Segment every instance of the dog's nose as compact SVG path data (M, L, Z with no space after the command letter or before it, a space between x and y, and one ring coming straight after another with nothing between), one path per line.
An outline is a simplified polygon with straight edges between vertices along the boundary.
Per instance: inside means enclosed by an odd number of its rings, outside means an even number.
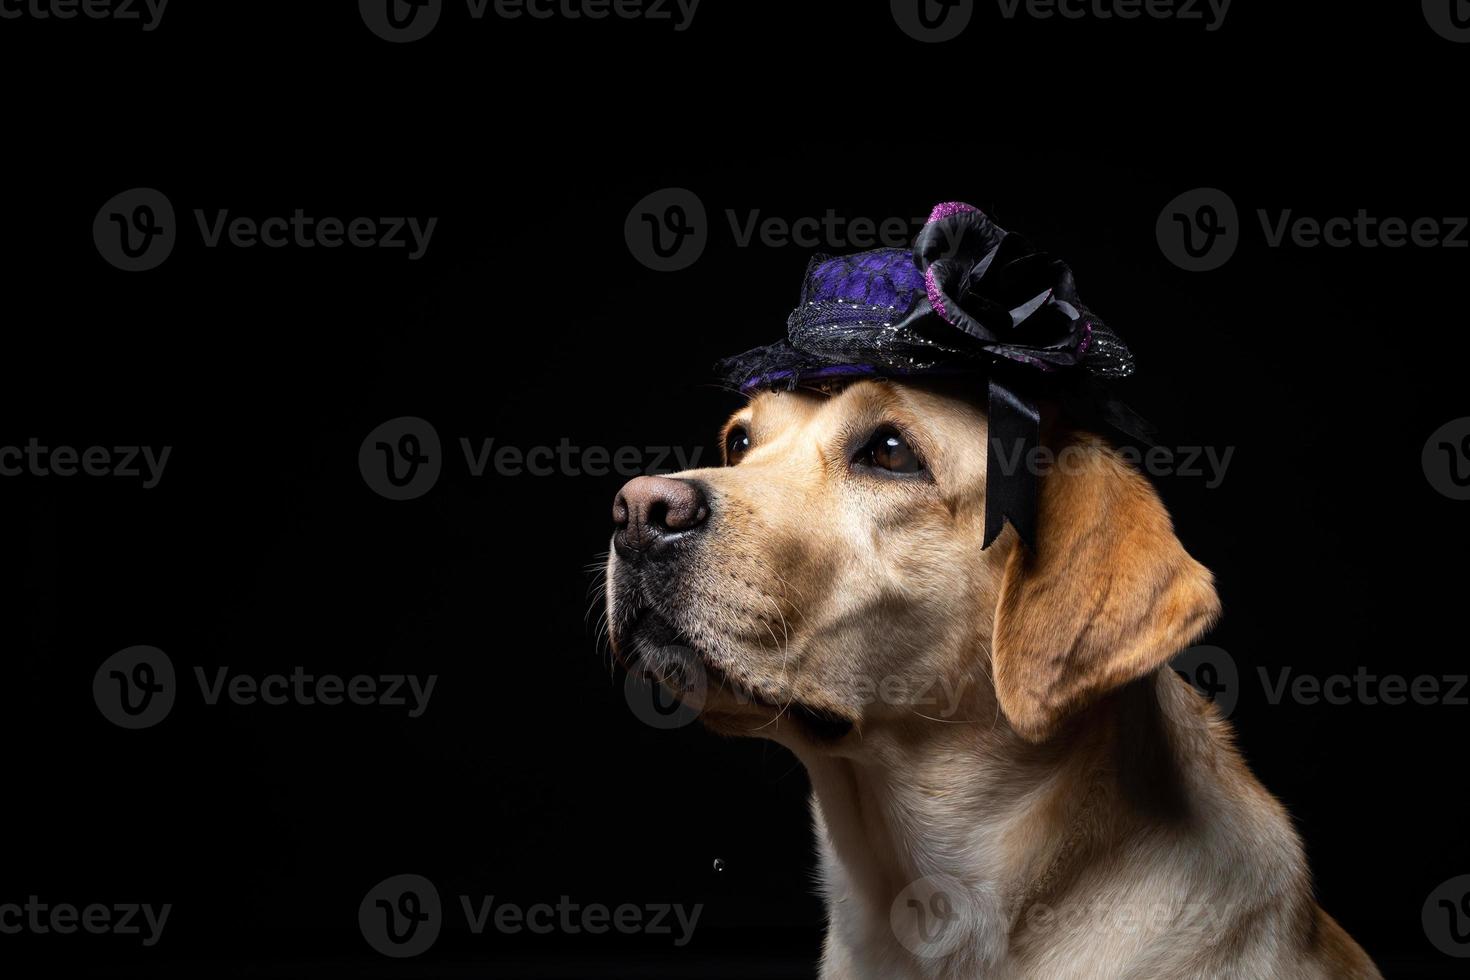
M614 547L626 557L640 557L671 536L698 528L709 516L708 502L700 486L694 482L654 476L640 476L628 482L616 496L613 505L613 519L617 529L614 535Z

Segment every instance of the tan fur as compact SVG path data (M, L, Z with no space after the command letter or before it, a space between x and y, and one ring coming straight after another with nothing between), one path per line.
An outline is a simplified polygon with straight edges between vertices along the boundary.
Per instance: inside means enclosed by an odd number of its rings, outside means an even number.
M677 474L706 487L712 516L670 573L631 600L620 558L609 559L608 598L613 645L625 654L637 646L636 605L673 623L716 683L683 694L717 732L773 738L793 751L809 771L829 925L821 976L827 980L1006 978L1378 978L1368 956L1314 903L1300 845L1282 808L1247 770L1214 708L1165 666L1169 658L1204 632L1219 610L1210 574L1185 553L1152 487L1098 437L1062 431L1050 439L1059 463L1042 481L1038 551L1026 553L1010 530L984 551L985 414L967 398L943 386L860 382L836 392L762 393L731 421L749 428L753 446L739 465ZM898 426L928 465L933 479L881 479L850 467L853 445L880 423ZM914 949L901 924L925 881L941 883L949 912L939 948ZM801 720L812 712L852 722L852 731L834 742ZM640 649L657 671L662 651Z
M1202 634L1220 612L1210 573L1188 555L1175 537L1170 519L1150 485L1095 437L1083 436L1062 445L1042 489L1038 511L1043 533L1034 554L1020 547L1011 551L996 617L994 671L999 700L1012 725L1027 738L1044 741L1064 719L1105 693L1156 670Z

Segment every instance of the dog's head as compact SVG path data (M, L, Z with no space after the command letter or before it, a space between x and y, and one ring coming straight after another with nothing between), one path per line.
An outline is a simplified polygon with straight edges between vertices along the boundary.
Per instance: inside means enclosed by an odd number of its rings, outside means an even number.
M614 501L615 532L607 577L610 635L616 653L676 689L720 732L764 735L809 746L836 745L852 731L919 720L1005 722L1027 741L1046 742L1071 717L1133 679L1152 672L1205 631L1219 609L1210 574L1184 551L1152 486L1100 438L1049 425L1050 464L1041 477L1037 551L1027 551L1010 530L982 551L987 460L985 414L970 398L943 385L864 381L827 391L761 392L727 422L722 438L726 466L630 481Z

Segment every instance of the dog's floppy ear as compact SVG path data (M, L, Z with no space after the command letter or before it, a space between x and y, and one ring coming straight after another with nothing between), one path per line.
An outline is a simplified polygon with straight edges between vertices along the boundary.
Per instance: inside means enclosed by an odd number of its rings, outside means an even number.
M1017 733L1036 743L1050 738L1065 718L1123 684L1152 672L1200 636L1219 614L1219 602L1210 572L1188 555L1174 533L1171 520L1152 486L1110 447L1092 435L1078 435L1057 451L1055 465L1041 478L1037 548L1034 554L1018 543L1006 562L993 636L994 679L1001 708Z

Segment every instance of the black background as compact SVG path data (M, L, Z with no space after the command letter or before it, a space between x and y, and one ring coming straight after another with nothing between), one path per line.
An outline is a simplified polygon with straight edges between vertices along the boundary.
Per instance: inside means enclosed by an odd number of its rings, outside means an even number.
M779 336L811 248L737 245L726 216L918 218L937 200L966 199L1070 260L1084 295L1130 342L1143 367L1126 395L1171 444L1236 448L1226 480L1156 479L1188 549L1216 573L1227 615L1206 641L1229 650L1243 679L1234 720L1245 756L1302 830L1322 903L1392 976L1449 976L1457 964L1426 941L1419 912L1430 889L1470 869L1463 819L1465 706L1270 704L1255 672L1462 674L1465 508L1430 487L1419 459L1430 432L1465 413L1463 280L1470 249L1268 247L1255 212L1407 218L1467 213L1459 105L1469 48L1436 37L1416 5L1378 12L1238 3L1215 33L1196 22L1004 20L985 4L960 40L925 46L900 33L883 4L704 2L689 31L650 21L470 21L455 3L426 40L393 46L367 32L354 5L178 4L152 33L120 22L0 20L5 116L3 445L170 445L163 481L22 476L0 479L8 554L22 581L6 593L5 852L0 901L174 903L157 947L116 936L0 936L0 959L30 970L239 975L812 976L821 938L802 771L780 748L646 726L630 712L590 614L617 476L470 476L457 443L703 448L738 401L711 382L715 358ZM492 894L504 902L705 903L692 944L653 937L472 935L452 923L431 952L401 964L371 952L356 928L357 903L376 881L405 871L429 876L445 897ZM192 670L438 674L430 709L203 705ZM192 209L265 217L301 207L314 216L437 216L430 250L204 248ZM134 643L163 648L185 680L178 705L158 727L124 732L100 716L89 690L101 660ZM180 216L180 243L157 270L127 274L103 262L90 234L94 214L115 193L142 185L164 191ZM444 475L422 499L392 503L371 491L357 470L358 445L377 424L405 414L430 420L445 445ZM1221 270L1188 274L1161 254L1154 221L1174 195L1202 185L1225 189L1243 216L1241 248ZM623 220L645 194L691 188L709 211L710 246L688 270L654 273L629 254Z

